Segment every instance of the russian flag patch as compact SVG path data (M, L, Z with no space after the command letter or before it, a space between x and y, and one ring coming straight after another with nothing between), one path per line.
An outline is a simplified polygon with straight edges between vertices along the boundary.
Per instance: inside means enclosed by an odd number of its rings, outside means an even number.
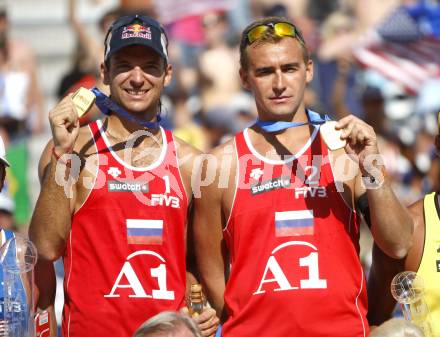
M278 237L292 236L307 235L314 235L314 221L313 210L299 210L297 211L293 211L275 212L275 235Z
M127 231L127 240L128 244L162 244L163 230L163 220L155 220L133 219L126 219Z

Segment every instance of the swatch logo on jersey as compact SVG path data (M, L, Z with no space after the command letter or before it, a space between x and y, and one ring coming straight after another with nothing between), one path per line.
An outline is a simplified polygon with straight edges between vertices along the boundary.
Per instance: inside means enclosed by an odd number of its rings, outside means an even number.
M108 192L138 192L145 193L149 192L149 187L148 183L135 181L123 180L125 181L108 181L107 185L108 187Z
M304 235L314 235L314 221L313 210L300 210L298 211L293 211L275 212L275 233L277 237L295 236Z
M127 240L128 244L162 244L163 230L163 220L154 220L132 219L126 219L127 231Z
M273 179L271 180L265 181L259 184L255 184L251 185L251 194L253 195L257 195L266 192L283 188L289 188L291 183L290 179L292 178L285 176L287 177L282 177Z

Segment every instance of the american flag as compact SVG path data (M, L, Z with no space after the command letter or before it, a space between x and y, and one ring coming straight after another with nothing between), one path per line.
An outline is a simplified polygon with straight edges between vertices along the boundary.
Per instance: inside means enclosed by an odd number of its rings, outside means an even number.
M399 9L390 16L377 30L381 37L380 42L376 42L365 46L354 48L353 53L356 60L363 66L377 71L384 76L400 84L411 94L417 94L419 90L427 80L435 78L440 78L440 39L429 36L423 36L419 31L417 25L413 20L403 9Z

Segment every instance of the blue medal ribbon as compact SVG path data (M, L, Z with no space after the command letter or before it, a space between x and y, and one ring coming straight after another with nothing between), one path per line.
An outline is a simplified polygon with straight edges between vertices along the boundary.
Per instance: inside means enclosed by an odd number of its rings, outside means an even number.
M315 125L319 125L323 124L327 121L331 120L328 115L324 115L324 118L318 113L308 109L306 109L306 113L308 120L307 122L296 122L274 121L265 121L257 120L256 125L266 132L272 133L281 131L292 127L296 127L305 125L310 124Z
M157 122L142 121L128 113L128 112L99 90L99 89L95 87L90 90L95 94L96 98L95 105L100 109L102 113L108 116L110 115L110 112L114 112L121 117L135 123L140 125L149 129L156 129L159 127L159 123L161 119L159 115L157 115Z

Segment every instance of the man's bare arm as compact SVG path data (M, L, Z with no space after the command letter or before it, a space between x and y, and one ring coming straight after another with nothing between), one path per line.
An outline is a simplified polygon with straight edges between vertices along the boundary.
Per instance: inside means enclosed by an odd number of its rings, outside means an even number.
M38 133L44 130L45 115L44 104L44 96L38 79L37 68L37 62L36 57L33 51L29 48L27 49L25 59L27 64L27 68L29 73L30 79L28 98L27 111L35 113L35 122L32 129L33 133Z
M48 310L51 315L51 336L56 336L56 319L54 313L54 305L56 289L56 280L53 262L59 258L63 253L70 227L71 203L64 193L64 189L57 184L55 180L56 168L56 160L50 156L52 145L50 141L43 154L40 163L41 170L39 173L42 184L41 191L33 214L29 231L30 238L36 246L39 254L38 260L35 270L35 284L39 294L37 304L37 309L44 310ZM46 161L49 156L49 162Z
M201 194L195 198L194 229L194 239L196 258L201 280L206 290L209 301L216 311L218 316L224 319L226 314L224 307L224 293L226 280L225 273L226 266L223 236L222 230L225 222L222 207L223 200L222 199L224 189L219 188L219 180L221 163L219 162L212 171L208 170L208 159L205 159L202 171L201 179L205 180L208 175L214 175L215 179L209 184L200 188ZM211 161L214 157L221 158L214 153L214 156L210 157Z
M347 143L345 150L349 155L357 157L360 171L356 179L354 195L356 202L365 192L367 193L371 224L371 231L375 241L384 253L393 258L401 259L407 254L412 244L413 222L407 210L399 201L392 190L389 179L385 173L385 169L378 150L376 133L372 127L354 116L351 115L341 119L338 123L337 128L342 130L341 138L346 139Z
M356 184L356 199L360 197L362 194L366 193L368 198L369 212L371 225L370 229L375 242L382 251L390 257L396 259L401 259L406 256L412 244L413 222L408 211L400 202L395 195L391 187L389 179L385 173L383 181L379 188L364 188L361 182L362 176L358 176Z
M74 149L74 146L79 133L79 127L78 116L70 97L65 97L50 113L49 118L52 130L53 140L48 143L42 154L39 165L39 175L41 183L41 190L33 215L30 226L29 232L31 239L37 247L40 258L50 261L54 261L62 255L65 245L67 236L70 230L70 220L74 205L75 195L75 189L73 185L69 190L63 182L67 181L71 171L67 162L67 158L63 157L59 160L55 157L71 153Z
M195 261L193 235L192 236L194 210L192 189L191 186L193 175L198 163L197 161L201 153L196 149L176 137L175 142L177 148L178 162L185 189L188 199L188 220L187 229L186 266L187 270L186 277L186 298L189 299L191 285L194 284L199 283L199 275ZM193 317L204 337L214 337L219 324L219 320L214 309L205 306L201 314L196 317ZM186 307L184 310L188 310Z
M335 113L338 119L342 118L350 114L350 111L347 105L346 106L345 98L347 90L348 75L349 75L351 66L350 62L342 57L340 57L337 62L337 74L335 78L331 100L332 109Z
M391 294L390 287L393 277L404 269L403 264L403 260L397 260L391 258L380 250L375 244L373 247L373 261L368 278L367 286L368 298L368 313L367 317L370 325L379 325L391 318L396 303Z
M79 21L76 14L77 0L68 0L68 18L71 25L76 35L79 46L81 48L86 52L86 57L92 62L92 66L98 67L95 69L99 69L100 64L103 60L103 54L104 50L101 46L87 31L84 24Z
M65 188L57 183L57 161L55 157L51 156L50 161L45 165L43 164L39 166L46 166L40 175L42 184L40 193L32 218L29 230L30 237L38 249L39 257L52 261L54 261L60 257L64 251L67 236L70 230L70 220L72 212L72 200L74 197L74 193L70 198L66 196ZM52 146L48 145L43 154L42 159L47 156L47 152L51 152ZM58 175L65 167L61 162L58 166Z
M193 173L193 169L195 168L195 160L202 153L177 137L174 137L177 154L179 169L187 198L188 202L187 222L186 243L186 257L187 279L187 296L189 293L190 284L188 284L188 279L193 283L197 283L198 275L195 259L194 251L193 236L191 235L192 231L193 217L194 211L193 197L191 185L191 181Z
M53 137L44 150L39 163L39 173L41 184L41 191L34 210L29 230L29 237L37 248L39 256L35 271L35 283L39 296L36 309L47 310L52 314L51 321L56 322L53 309L56 287L55 276L53 262L63 254L70 229L71 221L71 215L73 210L75 197L75 191L73 187L70 195L66 195L66 189L57 177L66 177L70 172L70 168L57 159L53 152L62 155L72 151L79 132L79 125L77 115L70 97L66 97L51 111L49 116ZM56 336L56 329L51 329L51 336Z
M374 245L373 250L373 260L367 286L369 301L369 306L368 319L371 324L377 325L392 317L391 316L396 303L391 294L390 289L391 281L399 272L406 271L417 271L420 263L423 252L425 229L423 209L423 199L410 206L408 209L414 222L413 245L405 258L400 260L392 259L380 250L378 246Z
M56 292L56 278L53 263L45 261L39 258L35 267L35 286L37 290L37 310L47 310L50 316L51 323L50 326L50 337L57 337L57 325L55 313L55 309L54 305Z

